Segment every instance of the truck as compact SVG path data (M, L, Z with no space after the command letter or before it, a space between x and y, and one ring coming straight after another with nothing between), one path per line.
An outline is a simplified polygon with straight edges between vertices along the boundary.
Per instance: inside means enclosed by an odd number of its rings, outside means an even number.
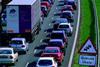
M39 32L41 29L41 7L40 0L12 0L11 2L6 5L6 22L7 24L6 29L6 33L4 33L0 34L1 37L5 39L9 40L14 37L23 37L27 39L25 40L32 42L30 41L34 40L35 37L34 36L39 33Z

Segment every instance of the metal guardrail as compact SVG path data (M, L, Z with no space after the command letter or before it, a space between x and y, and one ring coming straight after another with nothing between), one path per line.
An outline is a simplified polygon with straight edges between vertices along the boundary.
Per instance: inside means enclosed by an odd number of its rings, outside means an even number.
M97 54L98 52L97 57L97 63L96 67L99 67L99 28L98 19L96 6L95 0L92 0L93 8L94 15L95 27L96 40L96 49L98 50Z

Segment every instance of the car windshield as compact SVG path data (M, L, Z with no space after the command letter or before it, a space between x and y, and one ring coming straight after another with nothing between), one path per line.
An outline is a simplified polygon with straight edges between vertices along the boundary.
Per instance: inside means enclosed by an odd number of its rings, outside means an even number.
M12 44L22 44L22 41L18 40L13 40L9 43Z
M45 7L41 7L41 10L45 11L47 9Z
M38 64L41 66L47 66L52 65L52 61L50 60L40 60Z
M10 50L0 50L0 54L12 54L12 51Z
M57 53L60 52L56 49L47 49L46 48L45 53Z
M59 28L69 28L69 25L60 25Z
M74 5L74 2L69 2L66 4L70 5Z
M56 39L58 38L59 39L64 37L62 33L52 33L51 36L52 40L53 39L57 38Z
M61 18L71 17L71 15L68 11L67 13L63 13L61 14Z

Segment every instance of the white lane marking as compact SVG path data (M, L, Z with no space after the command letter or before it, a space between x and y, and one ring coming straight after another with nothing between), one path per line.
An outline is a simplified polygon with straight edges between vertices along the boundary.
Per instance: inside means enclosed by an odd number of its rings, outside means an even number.
M42 42L44 40L42 39L39 41Z
M72 63L74 54L76 44L78 33L79 28L80 16L80 0L78 0L78 17L76 30L75 35L74 41L71 53L70 59L68 65L68 67L72 67Z
M35 54L37 50L36 48L33 53Z
M27 62L25 66L26 67L28 67L29 62Z

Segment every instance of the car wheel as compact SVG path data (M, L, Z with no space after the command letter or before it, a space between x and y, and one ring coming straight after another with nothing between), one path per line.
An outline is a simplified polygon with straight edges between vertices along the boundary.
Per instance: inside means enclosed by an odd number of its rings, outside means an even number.
M58 62L58 66L61 66L61 62Z
M16 62L18 62L18 59L16 59Z

